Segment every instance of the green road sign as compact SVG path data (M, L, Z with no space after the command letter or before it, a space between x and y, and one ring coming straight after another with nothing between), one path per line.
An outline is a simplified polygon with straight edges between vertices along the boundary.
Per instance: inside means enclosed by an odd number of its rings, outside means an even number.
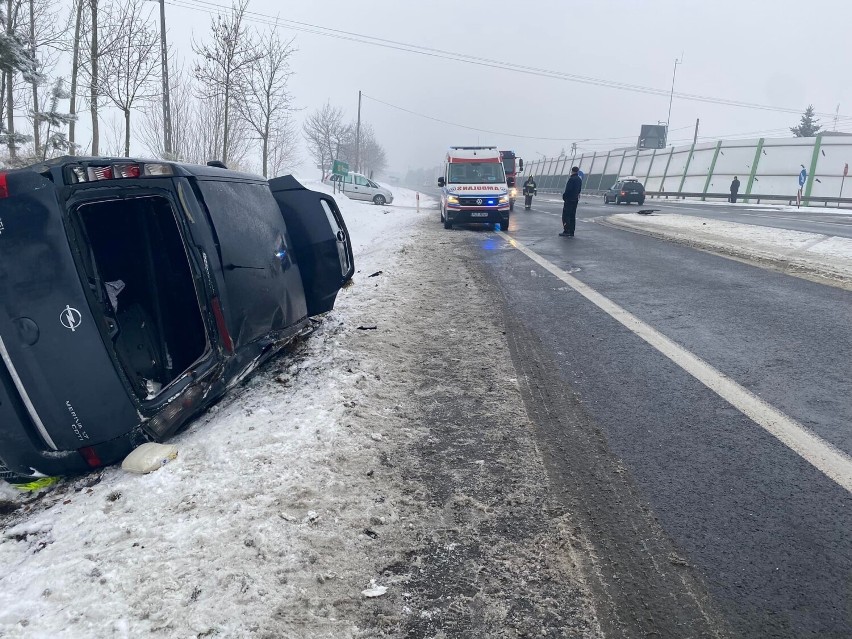
M349 167L348 163L338 160L333 160L332 172L333 174L343 176L347 175L349 171Z

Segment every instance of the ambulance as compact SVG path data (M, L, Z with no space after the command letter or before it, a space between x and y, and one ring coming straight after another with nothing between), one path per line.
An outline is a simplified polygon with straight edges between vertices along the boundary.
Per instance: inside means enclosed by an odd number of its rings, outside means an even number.
M507 180L499 150L493 146L459 146L450 148L446 156L443 176L438 178L438 184L441 189L441 219L445 229L451 229L454 224L478 223L499 224L502 231L508 230L510 213L510 200L509 187L515 186L513 177Z

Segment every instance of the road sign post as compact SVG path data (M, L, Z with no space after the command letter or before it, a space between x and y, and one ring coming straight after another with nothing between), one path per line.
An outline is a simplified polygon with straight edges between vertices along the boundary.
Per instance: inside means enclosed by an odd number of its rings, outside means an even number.
M845 163L844 166L839 195L839 199L842 199L842 195L844 186L845 179L847 176L849 167L848 163ZM838 208L842 207L841 206L841 202L838 202Z
M799 187L797 194L797 208L799 208L801 204L803 188L807 180L807 170L803 167L798 177Z
M332 169L332 175L340 177L341 179L335 182L340 182L341 186L341 192L345 192L345 178L349 172L349 167L348 163L340 160L333 160Z

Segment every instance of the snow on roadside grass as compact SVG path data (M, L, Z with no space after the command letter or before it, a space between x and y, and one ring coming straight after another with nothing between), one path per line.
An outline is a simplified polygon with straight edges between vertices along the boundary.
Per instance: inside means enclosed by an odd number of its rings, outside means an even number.
M644 231L656 235L714 250L718 250L744 257L790 265L834 280L839 279L852 283L852 239L798 231L731 222L699 217L666 213L662 215L615 214L605 218L612 224Z
M727 200L706 200L683 198L685 199L673 199L649 198L647 202L655 204L681 205L685 204L712 207L734 207L738 209L753 211L773 211L807 213L826 213L838 215L852 215L852 210L833 206L800 206L781 204L749 202L744 202L744 197L741 193L738 203L733 205Z
M414 191L394 186L392 190L394 197L394 204L379 206L350 199L339 194L334 195L336 201L343 214L353 241L359 252L356 256L356 268L360 268L358 257L367 258L375 251L384 252L387 244L403 241L410 236L412 227L409 222L413 212L408 209L416 200ZM332 194L332 187L319 181L301 181L307 188ZM436 206L437 202L421 193L420 206L421 214ZM350 216L354 215L357 210L358 224L354 225L349 222Z
M357 637L358 606L374 575L366 559L367 538L363 533L373 521L394 518L382 499L378 504L369 471L377 464L377 446L370 433L350 429L343 416L343 406L362 397L371 363L356 361L346 344L356 330L350 321L371 298L382 279L367 279L371 272L392 267L397 249L408 239L410 210L399 216L390 208L337 198L353 240L357 273L354 286L341 292L336 310L329 314L311 337L225 398L172 441L180 451L177 459L151 475L135 476L110 467L95 485L66 483L47 493L53 505L20 518L0 535L0 637L132 637L156 633L165 636ZM307 187L327 191L323 186L308 182Z

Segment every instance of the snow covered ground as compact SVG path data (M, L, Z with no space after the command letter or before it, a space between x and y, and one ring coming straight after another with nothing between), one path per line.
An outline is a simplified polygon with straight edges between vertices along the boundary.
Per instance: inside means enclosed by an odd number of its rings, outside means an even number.
M798 274L826 280L848 287L852 287L852 239L827 235L738 223L684 215L670 214L639 215L635 214L615 214L606 218L608 223L703 248L771 265Z
M405 188L381 182L376 182L381 186L390 190L394 197L393 203L387 206L397 209L409 208L416 209L418 206L418 192ZM331 185L316 181L309 180L302 182L311 188L324 191L332 194ZM427 196L420 192L420 203L423 207L427 207L432 200ZM346 196L339 198L353 201Z
M739 209L750 211L765 211L769 210L787 212L829 213L843 215L852 215L852 209L844 208L839 208L835 205L829 206L803 206L799 207L782 204L744 202L742 194L739 197L739 201L735 206ZM674 199L668 200L661 198L649 198L648 202L660 202L674 204L686 204L699 206L718 207L728 207L732 205L726 200L712 200L684 199L678 200Z
M353 240L357 272L352 286L340 292L336 310L326 316L314 333L233 392L171 441L180 448L177 459L151 475L130 475L117 467L61 484L34 497L20 494L5 485L0 491L0 637L270 637L361 637L358 620L364 600L382 593L389 582L370 561L369 546L385 524L400 523L398 488L380 480L385 417L370 399L377 383L376 364L353 352L353 346L371 327L362 320L367 312L377 321L387 310L375 301L387 279L372 274L391 269L411 237L411 225L427 213L338 199ZM393 189L400 202L415 202L414 192ZM330 192L323 184L307 181L307 187ZM392 412L395 398L382 397L383 404ZM357 410L366 411L358 421L348 419Z

